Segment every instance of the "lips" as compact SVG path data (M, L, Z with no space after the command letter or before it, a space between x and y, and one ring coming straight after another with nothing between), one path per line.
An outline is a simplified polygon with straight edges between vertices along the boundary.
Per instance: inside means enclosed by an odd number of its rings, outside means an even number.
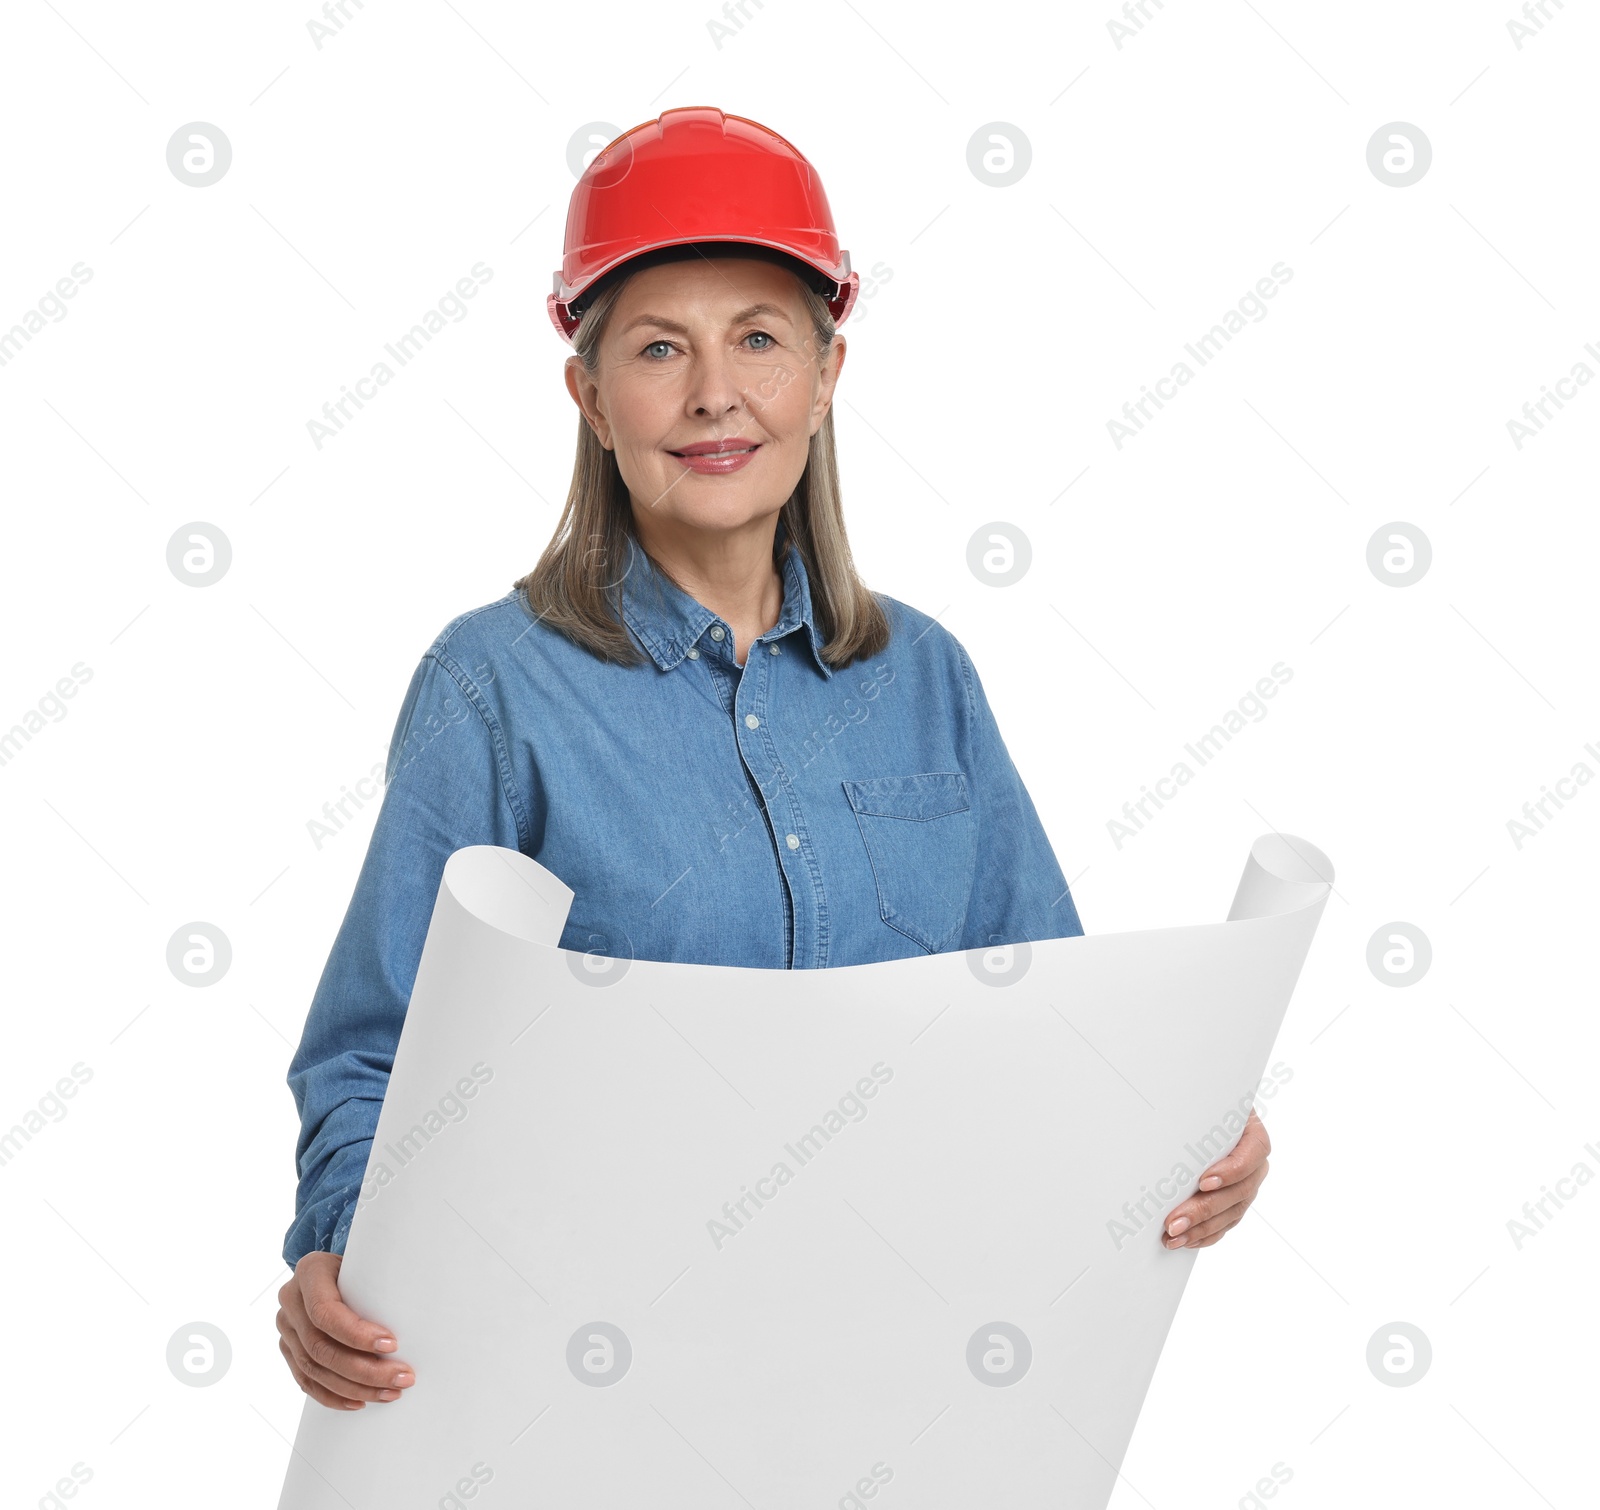
M759 447L759 443L742 438L726 438L716 441L694 443L685 447L672 450L670 454L685 457L733 455L753 451Z

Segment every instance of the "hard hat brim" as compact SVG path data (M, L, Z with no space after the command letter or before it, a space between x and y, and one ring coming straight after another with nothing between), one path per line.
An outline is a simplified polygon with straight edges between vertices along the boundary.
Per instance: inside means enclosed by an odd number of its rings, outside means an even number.
M855 304L859 291L859 274L851 270L849 251L841 249L837 266L823 265L793 246L774 239L723 234L712 240L697 236L665 239L622 252L601 265L576 288L566 287L559 272L554 277L554 289L547 299L548 312L557 332L569 345L589 302L619 277L665 261L685 260L696 251L710 258L721 248L749 248L752 252L765 251L803 278L828 302L836 327L842 324Z

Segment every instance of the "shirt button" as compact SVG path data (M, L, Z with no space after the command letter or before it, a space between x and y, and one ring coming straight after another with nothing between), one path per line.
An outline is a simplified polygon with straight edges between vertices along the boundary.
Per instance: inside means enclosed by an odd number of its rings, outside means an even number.
M711 628L710 632L711 638L719 642L725 638L725 632L722 627L718 625Z
M799 847L800 841L797 835L793 833L786 834L785 843L790 850L794 850Z
M776 644L769 645L769 654L775 656L780 654L780 647Z
M760 725L760 720L755 714L747 714L744 721L747 727L752 730L757 729Z
M700 655L698 648L689 648L686 653L688 659L698 659Z

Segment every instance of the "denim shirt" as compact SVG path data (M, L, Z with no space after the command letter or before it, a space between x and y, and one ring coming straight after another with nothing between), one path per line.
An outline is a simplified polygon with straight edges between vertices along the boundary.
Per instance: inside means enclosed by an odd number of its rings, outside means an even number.
M321 976L287 1077L301 1118L296 1213L282 1252L291 1269L307 1250L343 1251L444 865L455 849L484 843L520 850L550 869L576 893L560 944L570 950L644 959L780 969L835 967L1083 933L1067 884L963 646L931 617L880 593L893 633L884 652L839 669L824 664L804 563L791 543L783 559L781 616L737 665L729 624L666 580L630 541L630 563L616 596L622 619L648 657L633 667L604 662L538 619L520 590L453 618L422 655L400 707L388 757L384 795L355 889Z

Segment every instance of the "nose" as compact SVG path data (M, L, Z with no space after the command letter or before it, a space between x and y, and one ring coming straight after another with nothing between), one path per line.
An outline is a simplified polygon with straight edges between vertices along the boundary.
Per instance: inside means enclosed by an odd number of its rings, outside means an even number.
M692 361L685 398L686 410L696 418L721 421L737 413L743 405L743 394L732 364L724 351L713 346L697 352Z

